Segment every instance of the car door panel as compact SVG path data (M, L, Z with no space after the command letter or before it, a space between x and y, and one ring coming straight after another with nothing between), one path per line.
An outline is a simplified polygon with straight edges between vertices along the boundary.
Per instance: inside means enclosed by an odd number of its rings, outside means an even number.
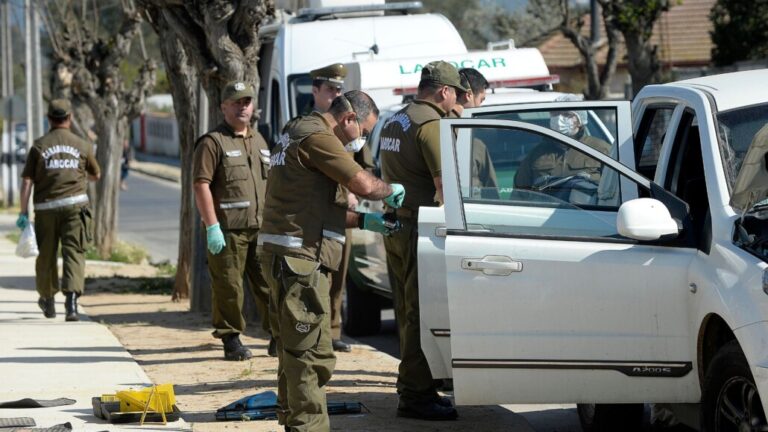
M698 383L689 346L687 269L695 253L694 249L660 244L644 244L622 237L616 232L615 215L620 203L638 196L638 189L650 190L651 182L606 155L542 127L519 122L488 120L442 120L441 129L446 226L445 255L452 364L457 404L521 403L526 402L694 402L699 399ZM613 201L585 206L560 197L554 203L509 199L485 200L472 198L463 164L470 158L472 134L456 132L456 128L524 131L557 141L601 162L600 188L611 182L616 190ZM483 271L466 266L487 258L502 263L491 267L518 271ZM631 133L626 140L629 121L620 121L619 135L632 154ZM504 133L497 133L498 142L488 141L489 147L503 141ZM473 227L484 226L480 233Z

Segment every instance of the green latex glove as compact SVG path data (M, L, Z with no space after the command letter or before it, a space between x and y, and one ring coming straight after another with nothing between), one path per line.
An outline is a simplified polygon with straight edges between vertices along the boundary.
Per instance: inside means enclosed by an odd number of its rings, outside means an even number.
M399 223L392 223L391 221L387 221L382 213L360 213L358 217L362 218L359 228L380 233L386 236L388 236L399 229Z
M385 197L383 201L391 208L399 208L402 206L405 195L405 189L401 184L393 183L390 185L393 191L389 196Z
M210 252L215 255L221 252L226 245L225 239L219 223L217 223L206 228L207 236L207 247Z
M20 213L16 221L16 226L23 231L29 224L29 220L28 215L24 213Z

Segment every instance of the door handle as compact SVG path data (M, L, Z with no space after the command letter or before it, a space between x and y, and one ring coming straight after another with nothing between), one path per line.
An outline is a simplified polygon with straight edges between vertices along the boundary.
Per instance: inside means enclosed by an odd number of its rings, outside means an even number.
M506 256L492 255L487 255L480 259L474 258L463 258L461 263L464 270L479 271L486 275L495 276L506 276L510 275L514 272L521 272L523 268L523 263Z

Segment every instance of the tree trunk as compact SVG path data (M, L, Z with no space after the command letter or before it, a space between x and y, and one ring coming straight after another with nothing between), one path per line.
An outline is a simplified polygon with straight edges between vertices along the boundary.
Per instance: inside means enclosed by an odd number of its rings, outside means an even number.
M181 42L175 33L171 30L166 21L153 19L152 24L159 37L161 54L165 64L173 98L174 110L178 125L181 167L181 197L179 218L180 222L177 267L172 297L174 301L189 297L191 264L193 254L194 210L194 203L192 187L192 158L197 132L197 109L196 90L198 86L197 72L190 62Z
M637 94L645 85L660 82L660 64L658 59L656 46L652 46L649 40L645 38L640 34L625 34L624 35L627 50L628 64L628 68L632 82L633 94Z
M115 112L104 106L90 106L95 116L95 131L98 137L96 152L96 157L101 169L101 179L97 182L95 190L94 217L94 242L99 256L103 259L107 259L110 255L115 243L118 222L120 161L124 133L127 129L127 122L118 118Z

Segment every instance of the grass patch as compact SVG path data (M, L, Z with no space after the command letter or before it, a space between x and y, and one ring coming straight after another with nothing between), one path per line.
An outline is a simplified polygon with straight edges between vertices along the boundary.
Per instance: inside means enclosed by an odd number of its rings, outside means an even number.
M145 248L141 246L117 240L109 256L106 261L118 262L132 264L139 264L148 259L149 255ZM91 246L86 250L85 255L86 259L91 260L103 260L98 254L95 246Z
M21 232L19 231L14 231L6 234L6 238L15 244L18 244L19 240L20 240Z
M157 268L158 276L175 276L177 271L177 267L166 260L166 261L161 262L153 265Z

